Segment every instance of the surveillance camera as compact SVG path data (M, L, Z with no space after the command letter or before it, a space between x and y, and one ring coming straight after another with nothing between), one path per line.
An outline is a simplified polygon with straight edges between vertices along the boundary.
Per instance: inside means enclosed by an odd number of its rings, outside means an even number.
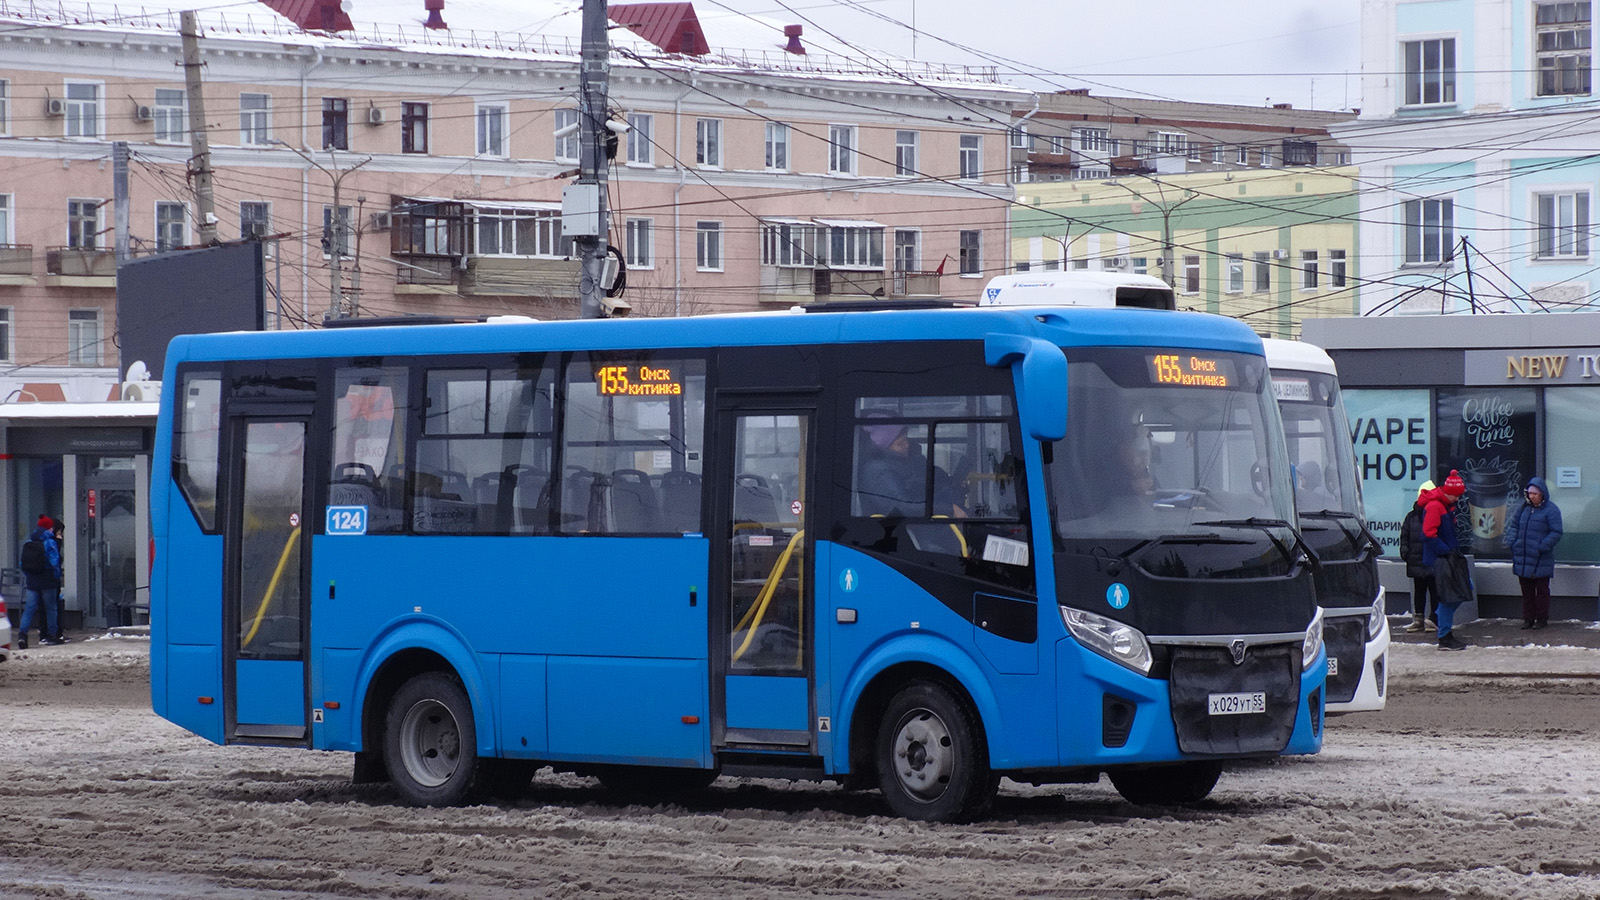
M608 130L615 134L621 135L629 130L630 126L627 122L613 119L606 121L605 126Z
M602 297L600 301L602 312L606 317L626 317L631 311L631 304L619 297Z
M564 138L574 133L579 129L579 122L573 122L554 131L554 135L557 139Z

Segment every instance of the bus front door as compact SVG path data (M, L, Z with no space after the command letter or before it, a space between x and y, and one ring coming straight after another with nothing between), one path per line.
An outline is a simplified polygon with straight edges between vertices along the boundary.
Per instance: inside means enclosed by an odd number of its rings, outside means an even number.
M721 410L721 464L708 470L723 473L716 495L724 532L714 537L722 549L713 619L720 631L721 651L713 653L713 741L719 750L747 749L804 753L815 752L811 708L813 660L811 555L815 537L807 531L815 432L813 409L753 408L749 398L740 398L739 408Z
M306 532L308 417L266 413L234 416L230 420L231 460L227 497L224 577L226 714L229 741L302 745L309 739L306 651L309 636L306 579L309 569L309 536Z

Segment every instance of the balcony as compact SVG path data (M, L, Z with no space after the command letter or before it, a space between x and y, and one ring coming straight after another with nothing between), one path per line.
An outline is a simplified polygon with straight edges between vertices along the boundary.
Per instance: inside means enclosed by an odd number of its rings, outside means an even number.
M114 288L116 279L116 259L114 251L110 249L57 247L46 250L46 284L57 286L98 287Z
M460 274L459 289L463 295L489 295L575 299L579 297L581 260L528 257L501 257L475 256L467 258L465 271Z
M451 286L455 283L456 261L455 256L435 255L405 255L397 260L402 263L396 270L396 278L397 288L411 288L404 293L428 293L433 286Z
M893 275L892 286L889 296L893 298L941 298L941 276L938 272L922 271L896 270Z
M0 244L0 285L20 285L33 284L33 245L18 245Z

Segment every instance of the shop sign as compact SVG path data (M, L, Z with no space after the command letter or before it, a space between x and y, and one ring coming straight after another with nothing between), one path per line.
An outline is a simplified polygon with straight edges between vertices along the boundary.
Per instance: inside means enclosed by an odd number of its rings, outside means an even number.
M1600 352L1592 348L1474 350L1464 352L1465 384L1486 386L1512 384L1542 385L1551 384L1600 384Z
M1393 390L1345 389L1342 393L1349 419L1355 458L1369 528L1384 547L1385 556L1397 556L1402 520L1414 503L1421 483L1434 478L1432 461L1433 411L1430 393L1427 389Z

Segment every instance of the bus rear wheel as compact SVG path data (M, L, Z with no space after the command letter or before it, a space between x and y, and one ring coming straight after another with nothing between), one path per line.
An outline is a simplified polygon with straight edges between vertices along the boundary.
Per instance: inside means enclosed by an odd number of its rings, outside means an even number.
M943 822L965 821L981 816L992 805L999 779L990 771L975 715L945 687L929 682L915 682L900 690L886 706L878 735L876 760L881 790L892 812L907 819Z
M1130 803L1156 805L1178 805L1198 802L1209 795L1218 781L1222 768L1221 762L1207 761L1203 762L1187 762L1169 765L1119 768L1107 771L1111 781L1120 794Z
M404 683L391 700L385 725L384 758L391 781L403 800L411 805L437 807L457 805L486 791L495 771L492 760L482 760L477 757L475 726L467 693L457 677L443 672L426 672Z

